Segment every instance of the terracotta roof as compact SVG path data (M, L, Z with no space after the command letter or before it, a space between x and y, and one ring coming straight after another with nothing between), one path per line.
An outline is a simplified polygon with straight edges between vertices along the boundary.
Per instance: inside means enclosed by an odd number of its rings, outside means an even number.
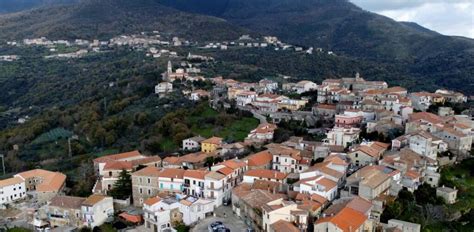
M150 206L151 206L161 201L161 198L159 196L155 196L155 197L148 198L148 199L144 201L144 204Z
M244 176L249 176L265 178L272 179L276 179L281 180L285 179L287 175L284 173L272 170L267 170L264 169L260 170L250 170L244 173Z
M217 165L223 165L234 170L237 169L242 168L246 166L245 162L238 160L229 160L222 162Z
M208 157L215 156L215 154L211 153L199 152L195 152L197 153L192 153L179 157L179 161L181 162L196 163L201 163L205 162Z
M380 156L379 151L373 148L366 145L360 145L362 146L358 146L353 152L360 151L372 157L377 158Z
M405 175L407 177L411 179L417 179L421 177L421 174L419 172L412 170L410 170L406 172Z
M68 209L81 209L81 206L82 204L85 200L85 198L70 196L57 195L52 198L49 204L49 206L54 207L56 207Z
M420 112L416 113L410 114L409 119L410 117L410 121L415 121L422 120L430 122L434 124L438 124L443 122L442 118L437 115L427 112Z
M360 212L363 214L365 214L369 212L370 209L371 211L372 206L373 206L371 202L365 199L358 196L355 197L345 206Z
M165 169L162 169L159 175L159 177L170 178L174 178L183 179L184 174L185 170L181 169L169 168Z
M14 178L3 179L5 180L0 180L0 188L3 187L9 186L12 185L19 184L25 181L19 177L12 177Z
M86 199L83 203L83 205L88 206L93 206L104 199L108 197L107 196L94 194L92 195L87 198Z
M210 178L216 180L221 180L225 178L226 176L220 173L214 171L210 171L212 172L207 173L205 177L208 178Z
M255 180L253 184L252 185L252 189L259 189L268 191L273 192L273 191L278 192L279 189L281 185L281 183L272 181L264 180Z
M133 166L144 165L151 163L161 162L161 158L158 156L150 156L143 158L129 161L131 162Z
M231 174L231 172L232 174L234 170L230 168L226 167L224 167L216 171L225 175L226 175L226 176Z
M134 150L136 151L133 151L122 153L110 155L104 156L94 159L94 161L95 163L100 162L104 162L108 160L118 160L141 156L140 152L138 150Z
M265 165L270 164L273 158L273 156L268 149L264 151L262 151L248 157L248 166L261 166Z
M278 220L278 221L272 224L271 223L271 228L272 228L274 232L300 232L300 230L293 224L287 221L282 220Z
M57 192L64 186L66 179L66 175L63 174L59 172L53 172L45 170L39 169L34 169L36 170L32 170L24 172L19 173L14 176L19 176L25 179L30 178L37 178L41 179L41 182L37 185L36 186L36 191L45 192Z
M106 170L132 170L133 168L133 166L131 162L127 161L107 161L105 164L103 169Z
M349 164L343 159L337 155L331 155L327 156L324 160L324 161L329 162L330 162L337 165L348 166Z
M156 177L160 175L160 173L161 169L153 166L149 166L132 173L132 176L154 176Z
M358 229L366 222L367 218L365 215L353 209L349 208L346 207L334 216L330 217L322 218L315 223L315 224L319 224L325 222L329 222L333 224L343 231L344 232L350 232L355 231Z
M202 143L206 143L220 145L222 143L223 139L219 137L212 137L210 138L209 138L201 142Z
M181 165L181 162L179 157L172 156L168 156L170 157L167 157L163 159L163 163L170 164Z
M202 170L186 170L184 173L184 177L186 177L191 178L204 180L205 175L209 172L208 171Z
M120 214L119 213L119 217L120 217L127 221L138 224L142 222L142 217L139 215L132 215L128 213L124 212Z

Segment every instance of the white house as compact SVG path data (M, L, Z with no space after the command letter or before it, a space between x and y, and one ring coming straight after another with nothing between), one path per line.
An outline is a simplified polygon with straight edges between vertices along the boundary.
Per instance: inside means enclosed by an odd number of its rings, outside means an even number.
M155 94L156 94L160 95L168 93L173 91L173 87L172 83L168 82L162 82L155 86Z
M304 193L312 195L313 194L317 194L324 197L330 201L331 201L336 197L337 193L337 182L334 181L321 175L319 176L313 177L305 179L302 179L295 183L294 188L295 191L299 191L300 193Z
M189 138L183 140L182 143L182 149L185 150L199 150L201 146L201 142L205 140L206 138L200 136L197 136Z
M241 91L236 94L236 99L237 105L242 106L244 106L253 102L257 97L257 93L253 91Z
M360 130L359 128L333 128L332 130L327 133L327 141L329 145L335 145L340 146L347 147L359 138Z
M318 87L319 86L315 83L311 81L304 80L297 83L296 84L294 88L297 93L300 94L314 90L316 90Z
M0 180L0 205L3 204L11 203L12 202L23 198L26 197L26 188L24 179L23 179L19 177L15 177L7 179L4 180Z
M147 199L144 203L143 209L144 213L145 229L147 231L160 232L164 231L168 231L172 228L171 223L173 220L173 218L179 218L180 213L179 210L180 202L175 198L170 197L163 199L157 196L152 198Z
M85 199L85 200L82 204L81 209L83 217L84 226L91 228L102 225L109 217L113 217L114 213L113 198L101 195L96 195L94 194Z
M254 170L250 170L244 173L243 182L245 183L249 183L253 184L256 180L263 180L272 181L276 182L283 183L286 178L287 175L284 173L272 170L260 170L256 169Z
M273 140L274 131L278 128L275 124L266 123L262 123L264 124L261 124L255 129L250 132L245 140L249 140L257 142L265 142Z
M189 225L199 221L203 219L208 215L212 214L214 209L214 200L208 200L200 198L191 197L187 197L179 202L180 203L179 207L182 214L182 219L185 225Z

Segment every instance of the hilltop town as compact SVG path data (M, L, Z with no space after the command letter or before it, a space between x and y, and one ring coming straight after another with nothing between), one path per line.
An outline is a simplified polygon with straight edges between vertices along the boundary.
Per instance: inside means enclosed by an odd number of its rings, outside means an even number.
M306 80L282 83L271 79L263 79L257 82L244 82L219 76L207 78L195 67L176 67L168 60L167 68L155 88L155 97L165 99L177 91L189 100L206 105L217 111L233 109L245 112L258 120L258 126L250 131L243 140L231 141L217 135L206 137L198 134L182 140L181 153L161 155L145 154L138 150L100 156L89 165L95 174L95 183L88 197L69 196L66 184L69 177L63 173L37 169L22 172L0 181L0 198L5 216L10 210L18 214L1 217L1 223L43 231L49 228L58 231L69 231L80 228L93 228L120 222L121 228L130 231L266 231L272 232L305 231L418 231L434 222L427 220L421 223L403 219L403 210L426 213L426 218L453 221L460 219L464 211L456 211L457 205L469 202L469 193L474 186L459 191L459 184L445 171L471 158L474 132L474 122L469 108L459 108L470 99L461 93L444 89L433 92L410 92L402 86L389 86L385 81L367 81L357 72L354 77L324 80L321 84ZM304 136L287 136L281 131L293 129L294 121L303 132ZM116 43L134 43L135 38L122 37L112 40ZM186 59L212 60L211 57L189 54ZM149 49L150 56L161 56L166 52ZM210 44L205 47L225 49L222 44ZM209 83L210 88L202 89L197 83ZM431 204L435 209L426 212L425 204ZM102 42L95 41L93 48ZM416 202L416 207L406 202Z

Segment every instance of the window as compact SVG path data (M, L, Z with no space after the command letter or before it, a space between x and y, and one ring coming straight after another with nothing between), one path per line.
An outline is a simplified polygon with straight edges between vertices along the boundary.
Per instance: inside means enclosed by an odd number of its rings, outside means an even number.
M358 157L358 153L355 153L355 157L357 158Z
M149 178L147 180L149 185L151 183L151 179Z
M140 194L144 193L143 192L142 188L139 189Z

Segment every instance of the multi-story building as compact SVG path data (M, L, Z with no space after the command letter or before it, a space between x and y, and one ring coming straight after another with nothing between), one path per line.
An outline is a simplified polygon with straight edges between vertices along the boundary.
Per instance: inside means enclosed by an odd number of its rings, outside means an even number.
M332 130L327 133L327 143L330 145L335 145L340 146L347 147L353 143L359 138L360 130L359 128L333 128Z
M203 138L205 137L197 136L193 136L195 137L188 138L183 140L182 143L182 149L185 150L199 150L201 147L201 142L207 139Z
M182 220L182 214L179 210L180 206L179 200L174 197L161 198L156 196L146 200L143 204L145 230L151 232L161 232L168 231L175 225Z
M82 218L84 225L90 228L98 227L114 216L113 198L108 196L93 194L84 200L81 205Z
M22 178L18 177L12 177L14 178L3 179L5 180L0 180L0 205L9 203L22 199L26 197L26 189L25 182Z
M221 146L223 142L223 139L219 137L211 137L201 142L201 151L207 153L215 152Z
M45 170L39 169L22 172L15 175L14 177L18 177L24 180L26 190L27 194L29 192L35 193L33 195L39 204L44 203L48 201L55 196L59 194L64 190L66 183L66 177L63 173L57 172L53 172Z

